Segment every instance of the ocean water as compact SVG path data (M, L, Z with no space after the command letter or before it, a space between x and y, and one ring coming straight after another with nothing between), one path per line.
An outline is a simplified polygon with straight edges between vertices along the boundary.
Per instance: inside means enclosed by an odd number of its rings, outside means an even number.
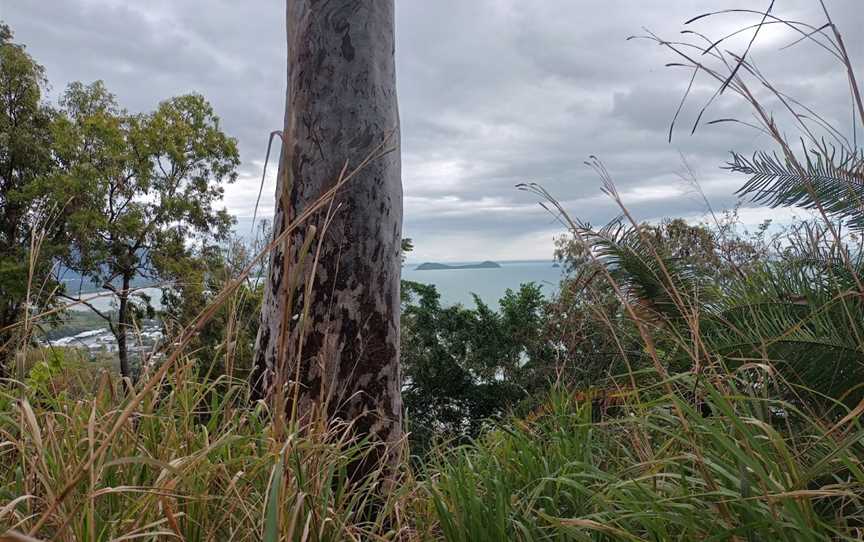
M492 307L497 307L498 302L508 288L515 290L523 283L533 282L541 286L543 292L548 297L557 292L562 272L561 268L553 266L553 261L500 261L501 268L484 269L417 270L418 262L406 263L402 269L402 279L435 285L441 296L442 305L462 304L467 307L474 307L472 293L476 294L486 303ZM116 309L114 297L104 290L81 295L100 310L109 310ZM144 288L139 291L150 296L152 304L157 310L161 308L161 291L156 288ZM478 262L446 262L451 265L462 265ZM90 310L81 304L74 309L85 311Z
M402 279L435 285L441 296L442 306L458 304L471 308L475 306L472 293L476 294L492 308L498 308L498 301L505 293L508 288L515 290L523 283L533 282L541 286L543 292L548 298L557 291L561 277L561 269L553 266L552 261L503 261L500 268L490 269L458 269L417 271L418 263L406 263L402 270ZM94 352L103 351L116 352L116 341L107 328L99 328L55 339L49 343L55 346L77 346ZM132 352L148 352L163 338L159 324L150 322L130 342ZM102 311L116 309L113 297L103 291L84 294L88 301ZM142 292L151 296L154 307L159 308L160 290L153 288L142 288ZM475 262L447 262L456 266ZM74 310L90 310L83 306L77 306Z
M80 293L80 298L86 301L98 310L103 311L108 311L117 310L117 302L115 297L107 290L95 290ZM150 304L157 310L162 309L161 298L162 292L160 288L136 286L136 292L150 297ZM91 309L82 304L75 304L69 302L72 306L72 310L86 312ZM70 290L73 295L79 295L74 290Z
M557 292L563 269L553 266L553 261L500 261L501 268L491 269L458 269L436 270L417 270L418 263L406 263L402 270L402 279L435 285L441 296L442 305L460 304L473 309L474 303L471 293L475 294L488 305L497 309L499 299L504 296L507 289L517 290L521 284L531 282L538 283L547 298ZM458 265L477 262L446 262L449 264Z

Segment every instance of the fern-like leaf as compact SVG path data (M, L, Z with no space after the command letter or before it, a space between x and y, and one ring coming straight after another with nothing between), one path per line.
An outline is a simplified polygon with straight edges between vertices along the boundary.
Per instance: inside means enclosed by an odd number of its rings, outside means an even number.
M800 167L791 161L782 159L775 155L763 152L757 153L750 159L733 152L733 160L728 166L729 170L750 176L750 180L736 193L749 197L751 201L773 207L788 206L798 206L809 209L817 208L817 201L828 214L835 218L845 220L853 229L864 230L864 154L844 152L830 154L824 151L812 151Z

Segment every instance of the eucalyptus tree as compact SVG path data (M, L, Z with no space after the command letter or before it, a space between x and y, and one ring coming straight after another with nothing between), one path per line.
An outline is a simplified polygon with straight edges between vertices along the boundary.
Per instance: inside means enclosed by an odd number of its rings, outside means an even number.
M61 162L62 175L56 180L55 189L78 195L68 212L67 232L70 251L65 263L91 281L95 287L108 290L116 301L116 311L105 311L85 302L95 313L105 319L118 344L121 373L125 377L133 376L129 358L128 335L138 318L152 312L149 298L132 288L134 279L143 278L167 287L185 277L193 260L194 249L227 238L234 219L223 209L218 208L224 192L223 184L235 181L239 160L236 141L225 134L210 104L200 95L185 95L162 101L154 112L132 115L118 107L115 97L99 82L88 85L72 83L62 99L64 116L57 130L56 152Z
M400 302L402 195L399 151L374 158L337 192L332 204L296 228L272 254L257 344L256 369L252 379L259 396L287 397L291 388L298 392L297 400L286 401L287 409L301 418L314 411L353 423L359 435L381 443L395 444L401 437L400 348L399 310ZM286 109L276 194L274 235L278 236L329 189L335 185L345 167L350 171L383 146L398 146L398 118L394 58L394 0L338 0L324 3L307 0L287 1L288 48Z

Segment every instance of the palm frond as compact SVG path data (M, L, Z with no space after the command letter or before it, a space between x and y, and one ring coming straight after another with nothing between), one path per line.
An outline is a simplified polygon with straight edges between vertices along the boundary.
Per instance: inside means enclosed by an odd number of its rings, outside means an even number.
M826 395L838 397L848 390L851 383L864 381L864 306L848 273L825 273L826 267L841 268L829 260L789 258L765 263L745 278L728 285L724 295L706 312L702 327L704 339L712 351L730 360L757 360L769 362L783 369L784 374ZM860 394L848 399L858 401Z
M806 155L806 161L800 165L788 159L782 159L776 155L758 151L749 159L738 153L732 153L733 160L728 166L729 170L750 176L750 180L736 193L748 197L751 201L773 207L798 206L809 209L815 209L818 203L834 218L846 220L851 227L859 230L864 229L864 154L844 151L830 153L825 149L812 151Z
M606 266L610 274L621 286L624 291L637 306L667 320L679 320L683 317L682 295L696 290L697 275L686 262L667 253L662 246L651 242L650 237L645 235L644 229L627 226L621 222L615 221L598 230L585 230L581 234L602 265Z

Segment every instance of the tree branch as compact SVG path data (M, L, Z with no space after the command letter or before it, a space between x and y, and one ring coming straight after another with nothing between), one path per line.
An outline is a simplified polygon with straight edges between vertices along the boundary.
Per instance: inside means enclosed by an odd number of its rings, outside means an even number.
M113 322L110 315L103 312L98 309L91 303L83 299L70 296L62 293L58 293L57 295L62 298L68 299L76 304L81 304L89 308L93 312L100 317L108 322L109 327L113 335L114 331L114 327Z

